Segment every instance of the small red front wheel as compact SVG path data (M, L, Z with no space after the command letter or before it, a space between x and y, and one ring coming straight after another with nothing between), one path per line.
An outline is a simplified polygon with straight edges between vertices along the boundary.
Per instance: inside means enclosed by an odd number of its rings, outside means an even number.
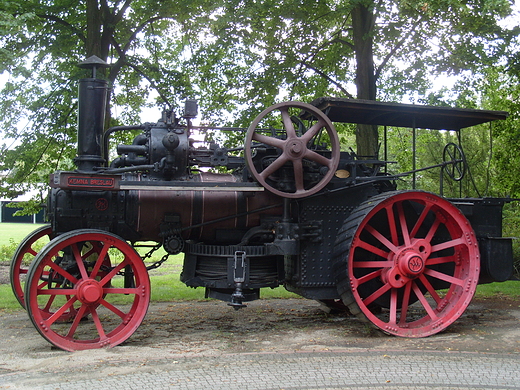
M18 246L12 258L10 265L10 277L11 287L16 298L22 307L25 308L24 291L23 284L25 281L29 267L40 249L49 242L52 236L52 230L50 225L44 225L34 231L24 238Z
M39 252L28 272L25 292L27 311L32 322L41 335L56 347L69 351L73 351L115 346L123 342L133 334L145 317L150 299L150 284L147 270L139 254L126 242L116 235L102 231L87 229L69 232L54 239ZM69 324L59 320L60 316L69 310L75 313Z

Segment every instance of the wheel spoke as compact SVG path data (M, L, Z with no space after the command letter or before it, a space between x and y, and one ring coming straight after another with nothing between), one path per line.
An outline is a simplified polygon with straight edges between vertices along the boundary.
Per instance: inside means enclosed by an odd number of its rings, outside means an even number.
M389 323L392 324L396 324L397 322L397 288L396 290L395 288L391 290L390 299L390 307L389 312L390 310Z
M60 266L49 260L49 261L46 262L46 264L60 275L67 280L69 280L72 284L76 284L78 283L78 279L62 268ZM49 278L53 276L49 275Z
M381 269L372 272L359 278L352 278L351 282L353 286L357 288L359 286L363 284L380 276L381 276L382 271Z
M297 137L293 122L292 121L290 115L288 111L288 107L282 107L280 110L284 127L287 134L287 140L292 139Z
M424 272L425 275L431 276L437 279L441 280L460 286L464 286L465 282L463 279L461 279L445 274L441 272L430 269L426 269Z
M42 289L49 284L48 280L44 280L39 284L37 286L37 290L38 292L41 288Z
M71 246L73 255L79 270L80 270L81 277L82 279L86 279L88 278L88 274L84 263L83 258L78 247L78 244L76 244Z
M401 232L404 240L404 245L406 246L410 246L411 242L411 240L407 225L406 218L406 217L403 210L403 204L404 203L401 202L397 203L397 208L398 216L401 228Z
M50 310L55 300L56 296L57 295L51 295L47 301L42 311L47 313L51 311Z
M102 305L115 314L122 319L124 319L127 315L128 314L120 310L112 304L105 300L102 300L101 302L101 306Z
M392 252L394 253L397 251L397 247L391 242L383 235L371 226L367 224L365 228L366 231L368 232L382 244L386 247Z
M106 275L103 278L100 282L101 285L104 286L108 283L109 283L112 278L127 265L128 265L128 260L126 257L122 262L115 267Z
M75 316L70 328L65 336L66 338L71 339L75 333L81 321L86 314L86 313L88 306L84 304L82 304Z
M390 206L385 207L388 222L389 226L391 240L394 247L398 245L399 244L397 230L396 223L393 212L393 208L392 205L388 205Z
M47 327L51 326L54 322L58 321L65 312L70 309L73 309L73 305L77 300L78 299L74 296L67 300L67 302L62 306L54 313L47 319Z
M304 175L302 161L301 159L297 159L292 161L293 164L294 176L296 191L296 192L300 192L305 190L304 185Z
M279 139L274 137L270 137L262 134L256 133L254 133L253 138L253 140L257 141L266 145L276 147L283 150L285 144L285 140Z
M98 255L97 259L91 272L91 273L90 277L94 279L96 278L101 267L105 261L110 245L106 243L103 243L103 245Z
M330 168L332 165L332 160L327 158L324 156L311 150L307 149L305 153L304 158L310 160L319 164Z
M426 311L432 321L434 321L438 319L438 315L436 314L432 308L424 295L417 285L417 284L414 283L413 288L414 293L415 293L423 307Z
M363 300L364 305L368 306L374 301L390 290L392 288L390 284L386 283L381 287L369 296Z
M442 264L452 263L456 261L456 256L452 255L451 256L447 256L432 258L428 258L426 261L426 265L429 266L433 265Z
M444 250L445 249L452 248L459 245L465 245L466 243L464 237L461 237L435 245L432 246L431 251L433 253Z
M438 306L441 300L441 299L437 292L431 284L429 280L423 275L420 275L419 279L423 284L426 288L431 297L432 297Z
M366 261L355 261L353 265L354 270L355 269L362 268L388 268L392 267L394 263L391 261L381 261L373 260L375 261L368 260Z
M412 281L405 285L405 287L403 291L403 295L401 307L401 311L399 324L402 325L406 323L406 319L407 317L410 300L411 293L412 289L412 285L416 282Z
M441 223L441 220L438 218L437 217L431 226L425 238L427 241L431 242L437 230Z
M103 325L95 308L91 308L90 311L94 323L96 328L99 335L100 340L104 340L107 338L104 329Z
M431 204L427 204L422 211L421 214L417 220L410 234L411 237L415 237L418 232L418 231L424 222L431 208Z
M374 246L366 242L359 239L356 244L357 247L362 248L372 253L373 254L386 259L389 257L390 252L386 252L381 249Z

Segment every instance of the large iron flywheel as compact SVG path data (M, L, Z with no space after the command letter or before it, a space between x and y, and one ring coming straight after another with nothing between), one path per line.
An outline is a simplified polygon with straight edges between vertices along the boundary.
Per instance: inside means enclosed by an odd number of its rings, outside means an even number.
M328 117L319 109L309 104L293 101L276 104L268 108L258 115L252 123L247 132L244 150L247 166L253 177L269 191L285 198L300 198L314 194L326 186L334 175L339 164L340 148L338 136L334 126ZM259 164L253 161L256 147L262 144L277 150L276 154L267 157ZM301 127L302 123L296 115L303 111L315 119L315 123L307 129ZM305 166L314 168L317 173L309 175L306 171ZM324 150L319 144L320 140L329 144L328 150ZM281 128L281 134L276 130Z

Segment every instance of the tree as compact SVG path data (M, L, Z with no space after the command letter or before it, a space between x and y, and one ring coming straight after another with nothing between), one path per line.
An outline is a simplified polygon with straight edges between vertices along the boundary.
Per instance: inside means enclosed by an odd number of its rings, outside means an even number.
M0 41L1 71L10 75L1 93L2 99L4 138L12 139L1 148L0 170L7 173L2 179L2 194L11 197L28 189L28 184L45 182L48 173L57 169L71 169L75 141L75 84L84 75L75 65L93 53L113 65L105 77L117 88L109 100L118 120L135 123L138 111L147 104L150 91L155 90L163 101L173 107L185 97L199 97L206 121L221 120L224 112L236 113L236 124L248 125L256 114L277 100L295 99L309 101L319 96L330 95L368 99L399 100L403 95L422 96L430 85L427 74L444 72L459 73L467 70L477 72L483 67L491 67L504 53L512 34L500 28L496 21L510 11L507 0L393 1L355 0L326 1L306 0L230 0L209 3L204 0L164 2L145 0L31 0L23 2L0 0ZM378 143L377 128L361 128L357 130L358 155L377 155Z
M0 1L0 71L6 78L1 96L3 138L8 140L1 148L0 170L4 172L1 181L0 195L12 198L28 190L37 183L46 183L48 173L58 169L71 169L76 135L76 80L89 75L75 65L93 54L112 64L105 76L111 86L119 85L119 92L110 91L109 107L122 106L126 115L120 115L125 119L136 119L137 114L146 103L148 94L155 88L167 103L172 95L172 88L184 89L188 87L185 79L177 78L175 72L175 61L171 63L169 72L158 69L160 62L154 62L165 50L172 51L179 55L186 43L182 38L189 35L197 20L191 16L199 13L203 18L214 5L201 0L189 1L160 2L148 0L43 0L9 1ZM108 109L107 124L111 122L110 109ZM169 89L160 89L168 84Z
M236 96L228 98L224 103L236 105L243 103L254 107L271 105L276 99L295 99L308 100L329 94L348 98L398 100L406 95L417 96L424 94L431 83L429 76L436 73L458 74L466 70L477 72L483 66L492 66L494 61L501 57L512 35L496 23L510 12L509 1L398 1L351 0L333 1L291 0L280 2L269 0L233 0L227 2L220 18L212 26L212 35L217 37L206 45L202 42L197 53L198 58L210 58L212 53L218 50L224 58L235 58L236 69L240 69L240 82L250 87L236 92ZM357 130L357 151L359 155L372 156L377 155L378 143L377 128L361 125ZM235 72L226 64L226 72L222 73L221 64L217 61L200 73L201 77L226 83L227 75Z

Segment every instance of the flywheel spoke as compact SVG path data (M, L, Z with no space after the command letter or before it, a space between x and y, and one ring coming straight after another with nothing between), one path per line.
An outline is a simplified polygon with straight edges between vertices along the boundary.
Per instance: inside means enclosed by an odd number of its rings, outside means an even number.
M304 133L301 138L305 143L305 144L309 143L314 136L323 128L327 125L325 121L324 122L321 118Z
M286 131L287 135L287 139L292 139L297 138L296 132L292 121L290 115L288 111L288 107L281 107L280 110L285 131Z
M282 154L264 169L259 175L265 179L266 179L277 171L284 166L287 161L289 161L289 159L283 154Z
M282 149L284 148L285 142L284 140L272 137L257 133L255 133L253 137L253 140L260 142L264 144Z

